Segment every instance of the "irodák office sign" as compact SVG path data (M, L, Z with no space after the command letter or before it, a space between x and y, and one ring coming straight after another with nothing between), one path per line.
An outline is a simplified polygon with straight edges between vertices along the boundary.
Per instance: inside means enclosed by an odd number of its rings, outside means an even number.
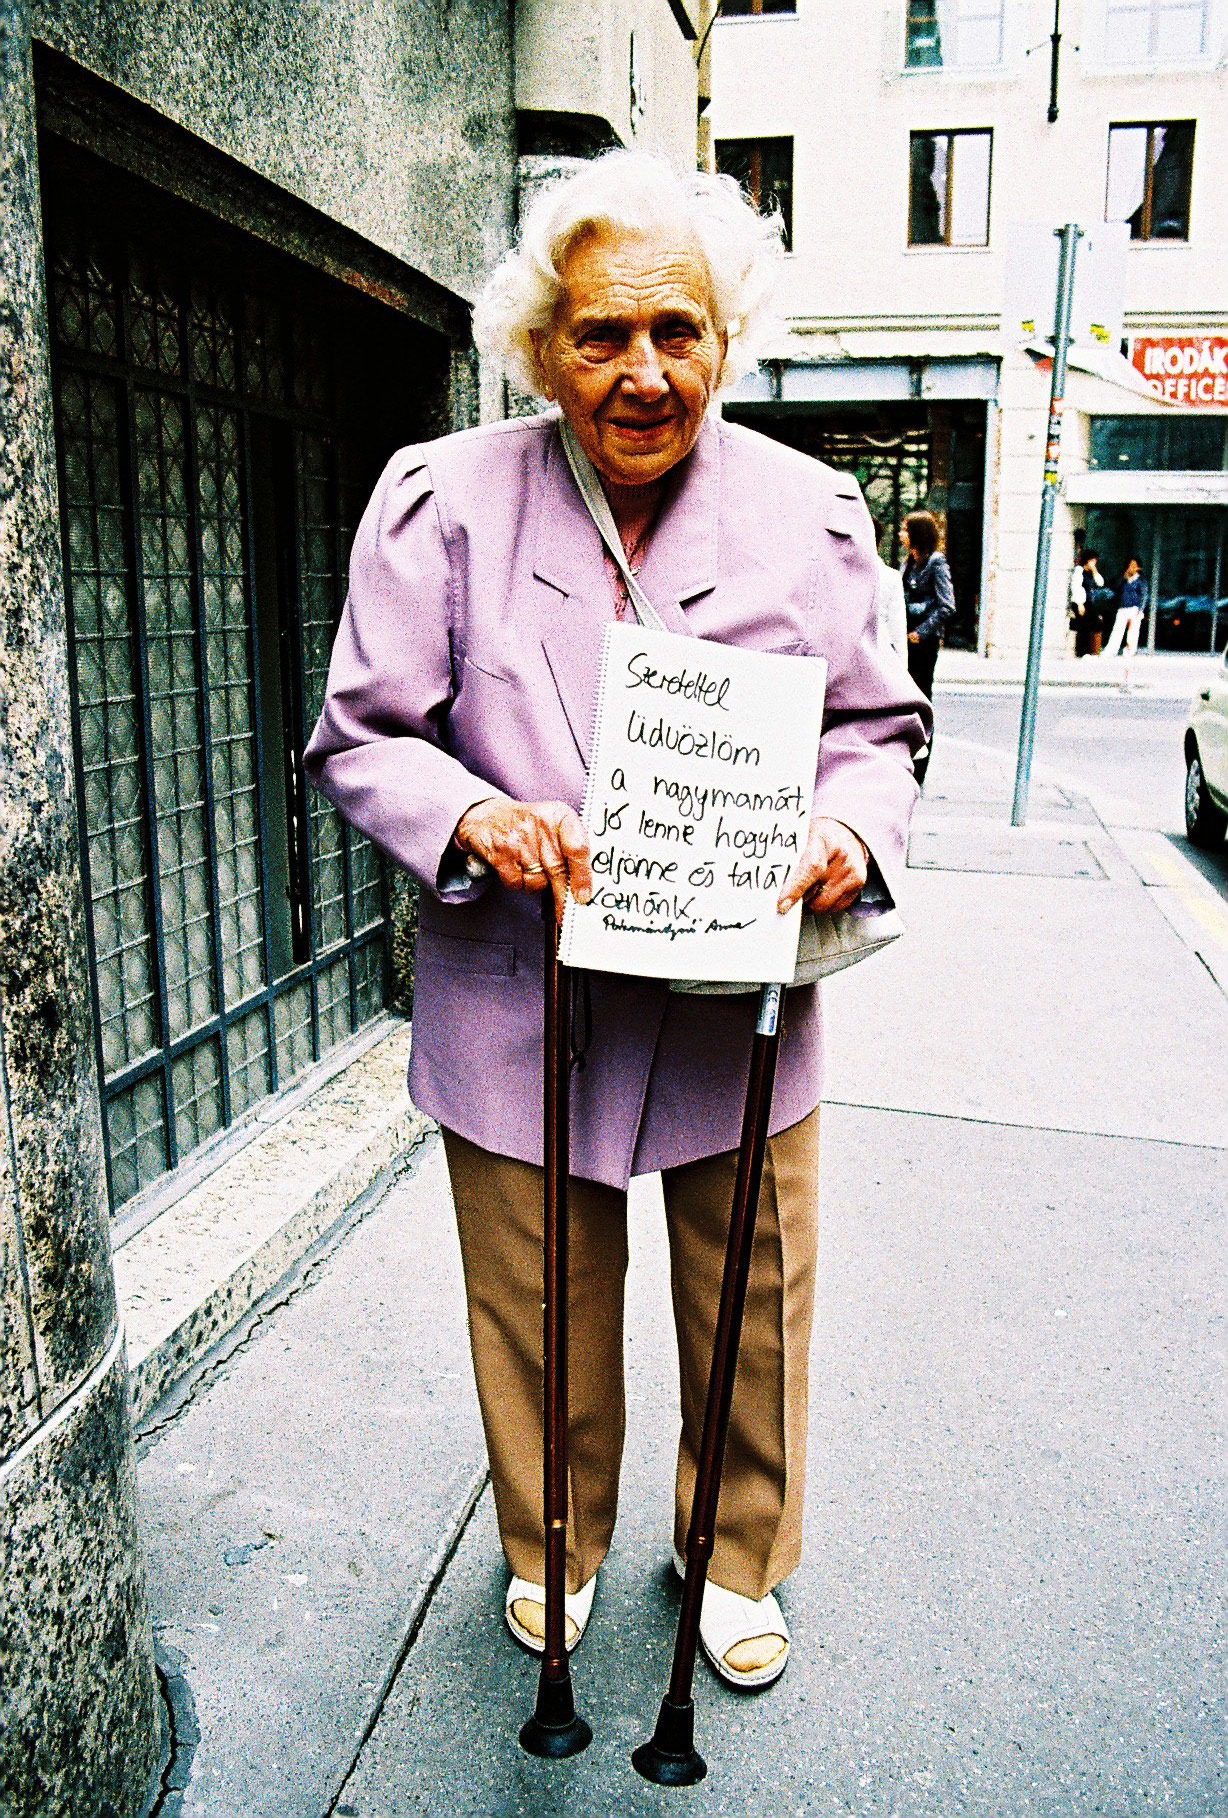
M1228 335L1185 333L1178 334L1134 336L1131 348L1131 361L1156 394L1170 402L1197 408L1228 408Z

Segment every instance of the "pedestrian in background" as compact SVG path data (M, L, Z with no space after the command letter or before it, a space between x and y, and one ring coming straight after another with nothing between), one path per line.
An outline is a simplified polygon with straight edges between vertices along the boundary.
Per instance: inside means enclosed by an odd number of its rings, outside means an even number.
M1102 654L1111 657L1120 654L1124 657L1122 688L1129 688L1131 662L1137 650L1147 601L1147 588L1137 558L1130 556L1116 590L1116 610L1111 630Z
M1081 654L1079 647L1081 627L1086 608L1086 588L1082 549L1077 545L1074 564L1070 572L1068 588L1068 619L1070 630L1074 636L1076 655Z
M909 552L902 572L907 624L907 661L910 675L927 700L932 701L934 673L944 628L956 612L949 566L939 547L939 527L933 514L923 511L910 514L904 523ZM923 784L933 746L932 732L927 749L914 760L914 773L919 785Z
M876 609L880 650L890 648L902 664L907 664L908 651L906 610L903 584L901 574L882 558L880 552ZM872 517L876 546L881 547L886 527L880 519Z
M1076 657L1099 654L1101 649L1105 609L1112 596L1098 568L1099 551L1088 547L1082 554L1082 564L1084 599L1082 610L1077 613L1075 651Z

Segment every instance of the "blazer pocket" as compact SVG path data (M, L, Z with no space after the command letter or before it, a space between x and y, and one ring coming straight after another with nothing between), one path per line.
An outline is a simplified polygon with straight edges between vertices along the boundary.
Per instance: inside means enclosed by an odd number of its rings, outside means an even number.
M452 970L493 977L509 977L514 976L516 955L514 943L445 934L433 929L423 930L419 936L424 955L434 963Z
M860 500L846 495L836 495L829 504L826 525L829 532L841 538L854 538L866 525L866 509Z
M471 670L483 678L503 683L507 685L515 685L516 678L495 666L494 660L479 661L466 652L462 659L462 668Z

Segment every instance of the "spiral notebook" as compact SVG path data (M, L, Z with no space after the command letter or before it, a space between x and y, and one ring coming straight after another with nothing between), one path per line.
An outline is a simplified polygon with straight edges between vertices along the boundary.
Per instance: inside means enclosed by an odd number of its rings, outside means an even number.
M618 622L605 627L592 757L582 814L592 850L594 897L586 906L567 900L559 955L569 966L658 978L756 983L786 982L793 977L801 918L800 905L781 917L775 901L804 848L816 775L826 673L823 659L762 652Z

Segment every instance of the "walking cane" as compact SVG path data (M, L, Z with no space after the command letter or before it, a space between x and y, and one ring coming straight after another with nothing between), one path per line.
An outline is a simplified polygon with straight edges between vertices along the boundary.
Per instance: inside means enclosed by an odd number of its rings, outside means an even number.
M712 1552L722 1469L727 1438L779 1044L782 985L763 986L752 1053L691 1518L686 1543L686 1573L670 1680L651 1740L634 1750L632 1761L641 1776L662 1786L694 1785L706 1775L707 1765L694 1746L693 1678L702 1601Z
M569 1167L569 1092L571 983L569 971L558 962L558 933L553 892L548 888L542 898L545 938L544 1085L544 1320L543 1325L544 1405L545 1642L535 1712L520 1730L519 1739L525 1751L544 1758L562 1759L582 1751L592 1739L591 1727L575 1712L566 1640L565 1603L568 1473L567 1325L568 1321L567 1190Z

